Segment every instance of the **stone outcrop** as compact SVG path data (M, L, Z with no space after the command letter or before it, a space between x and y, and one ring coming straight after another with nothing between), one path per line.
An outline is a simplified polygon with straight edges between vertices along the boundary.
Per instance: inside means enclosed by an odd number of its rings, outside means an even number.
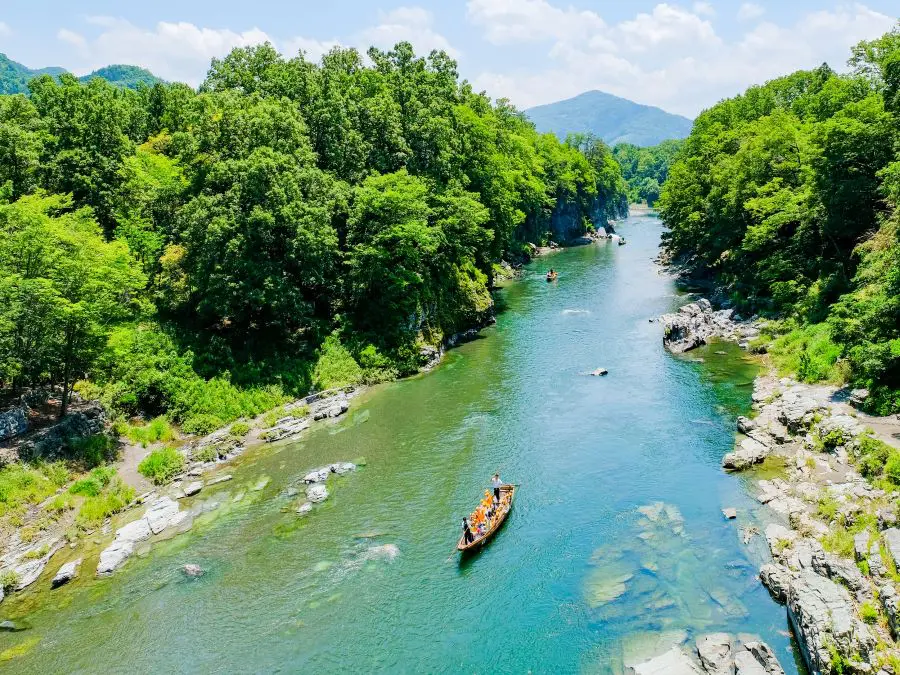
M729 309L714 311L709 300L704 298L681 307L678 312L663 315L660 320L663 326L663 345L672 353L683 353L708 343L713 338L733 340L743 343L758 336L759 332L755 326L737 321L733 310Z
M185 511L180 511L177 503L169 497L160 497L150 503L142 517L118 529L114 541L105 549L101 553L97 568L97 575L108 575L123 565L134 552L135 545L148 539L154 534L158 534L171 527L176 527L184 523L191 516Z
M28 429L28 424L27 409L23 407L17 407L0 414L0 441L7 440L26 433Z
M723 457L722 464L723 468L730 470L742 470L761 462L771 453L771 448L758 441L753 438L748 437L741 440L737 448Z
M732 675L734 671L734 659L731 636L726 633L714 633L697 640L696 646L701 665L708 675Z
M57 573L52 580L51 584L53 588L56 588L67 583L77 577L78 570L82 562L81 558L66 563L60 567Z
M625 672L635 675L716 675L784 675L784 671L769 646L759 640L735 637L726 633L713 633L699 638L696 642L696 650L689 654L684 647L676 645L665 652L638 664L626 664Z
M626 675L702 675L702 671L680 647L674 647L668 651L643 663L626 667Z
M84 405L78 410L70 413L58 423L34 433L32 437L24 441L20 447L19 453L22 458L46 458L51 459L62 455L75 442L81 439L103 434L106 427L106 416L100 404Z

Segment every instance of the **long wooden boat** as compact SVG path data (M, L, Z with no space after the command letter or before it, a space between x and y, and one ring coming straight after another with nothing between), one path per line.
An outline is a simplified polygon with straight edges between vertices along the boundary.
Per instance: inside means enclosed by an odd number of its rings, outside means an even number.
M477 537L470 543L466 544L464 540L465 534L461 535L458 543L457 550L463 552L476 550L485 544L499 529L505 521L511 509L513 504L516 487L511 484L505 484L500 487L501 493L501 501L503 493L509 493L509 502L507 508L499 514L491 528L484 532L481 536Z

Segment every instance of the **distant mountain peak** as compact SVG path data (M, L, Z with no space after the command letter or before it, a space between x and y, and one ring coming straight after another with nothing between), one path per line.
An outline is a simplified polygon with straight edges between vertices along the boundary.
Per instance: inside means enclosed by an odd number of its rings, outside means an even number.
M602 91L592 90L564 100L527 109L525 113L541 133L554 133L562 140L570 133L592 133L601 138L610 146L624 142L640 146L654 146L665 140L686 138L690 133L693 122L685 117L667 112L657 107L640 104Z

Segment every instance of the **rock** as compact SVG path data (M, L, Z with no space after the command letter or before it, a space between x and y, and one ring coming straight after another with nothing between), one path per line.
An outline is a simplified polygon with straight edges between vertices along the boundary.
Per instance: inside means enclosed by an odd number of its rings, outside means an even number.
M307 429L310 425L309 419L306 417L299 418L291 417L281 419L274 427L265 431L264 438L266 442L272 442L284 439L295 435Z
M349 462L341 462L330 465L330 470L334 473L338 475L342 475L356 470L356 464Z
M132 542L115 540L111 545L101 552L97 568L97 575L101 576L110 574L124 563L132 554L134 550L134 546Z
M98 404L84 406L80 411L70 413L58 423L35 432L33 436L22 444L20 448L20 456L34 458L41 457L50 458L60 456L75 440L100 435L105 432L106 418L102 407Z
M326 486L323 484L312 484L307 488L306 493L307 498L310 502L317 503L324 501L328 498L328 492Z
M703 637L696 642L697 650L702 667L710 675L730 675L735 672L732 663L732 650L731 637L725 633L714 633Z
M145 512L144 516L153 534L158 534L168 527L174 524L179 512L179 507L177 503L169 497L163 496L151 502Z
M260 491L264 489L268 485L271 480L269 476L261 476L257 481L252 488L253 491Z
M608 370L604 368L598 368L596 369L590 373L590 375L595 376L604 376L608 374Z
M737 509L729 507L722 510L723 515L727 519L736 519L737 515Z
M28 429L28 424L27 409L23 407L17 407L0 414L0 441L4 441L26 433Z
M330 467L323 467L309 472L301 479L308 484L325 482L331 470Z
M852 389L848 400L851 405L858 408L867 400L870 394L869 390L864 388Z
M202 490L203 486L203 481L193 481L184 488L184 492L185 496L190 496L194 495L198 493Z
M190 563L182 566L182 570L184 574L190 577L198 577L203 575L204 571L199 565Z
M875 640L867 627L856 617L854 606L847 590L834 582L810 570L803 570L793 578L787 589L787 599L788 615L808 666L812 672L830 672L832 659L831 650L835 650L847 659L858 655L865 661L874 652Z
M786 597L787 589L791 579L791 574L789 570L781 565L769 563L761 567L759 576L762 583L769 591L774 599L782 603L786 601Z
M751 653L757 662L763 666L764 672L768 675L784 675L784 671L771 648L766 643L759 641L752 641L744 643L744 649Z
M17 564L12 565L11 569L17 575L18 581L14 589L19 591L34 583L39 577L51 558L64 544L61 538L45 539L38 542L25 552L35 555L45 550L44 554L34 558L20 558Z
M0 632L21 632L29 629L30 625L26 623L12 620L4 620L0 622Z
M767 675L765 668L761 665L749 651L745 650L736 652L733 664L733 671L737 675Z
M863 531L854 535L854 555L857 562L867 560L870 548L870 536L867 531Z
M895 565L900 570L900 529L893 527L887 529L882 532L882 538L889 554Z
M863 601L869 599L871 595L868 584L864 576L855 563L824 551L820 551L812 560L812 566L815 571L822 575L839 582L853 593L858 600Z
M807 428L809 416L822 409L822 405L811 399L802 396L789 390L778 400L778 421L785 425L790 432L796 434Z
M213 485L225 482L232 480L233 476L230 474L226 474L224 475L218 476L208 481L206 485Z
M884 529L894 527L898 521L896 509L891 508L886 508L877 510L878 525L880 529Z
M626 675L701 675L702 671L695 664L679 647L674 647L667 652L641 664L626 667Z
M737 427L738 431L742 433L747 434L751 431L756 428L756 423L748 417L742 416L737 417Z
M81 557L76 560L71 561L61 566L52 580L51 585L53 589L67 583L76 577L82 561Z
M900 595L892 583L888 582L879 588L879 596L886 615L891 632L896 640L900 635Z
M722 461L723 468L731 470L742 470L762 461L770 454L771 449L757 440L748 437L743 439L737 449L730 453L726 454Z
M771 552L776 558L782 553L784 549L792 544L798 537L797 533L777 523L771 523L765 529L765 536Z
M296 511L298 515L305 515L312 511L312 503L308 502L304 502L298 507Z

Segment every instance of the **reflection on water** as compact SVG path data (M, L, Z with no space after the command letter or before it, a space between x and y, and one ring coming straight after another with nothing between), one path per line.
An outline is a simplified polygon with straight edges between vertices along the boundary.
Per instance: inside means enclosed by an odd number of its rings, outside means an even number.
M551 261L535 261L525 279L502 290L499 322L476 340L450 352L444 364L428 375L378 387L358 398L346 419L311 430L301 441L250 451L228 470L235 480L202 491L202 508L190 533L155 545L108 579L91 578L100 544L87 543L82 578L52 593L45 577L33 592L0 603L0 618L27 618L32 629L0 636L0 648L26 651L0 666L20 672L373 672L621 672L623 661L709 630L756 633L772 645L787 670L792 666L783 612L753 577L757 561L740 542L740 532L758 508L741 479L724 475L718 464L733 442L734 416L747 411L755 365L733 345L715 345L677 359L662 351L658 324L648 321L679 303L670 280L652 265L660 232L658 221L643 216L623 224L630 244L624 248L604 243L555 254L551 264L562 272L554 285L543 280ZM460 517L472 510L495 470L521 487L504 529L477 555L461 560L455 552ZM291 486L310 469L340 460L361 464L358 472L330 479L328 500L299 518ZM204 575L189 579L180 571L185 563L201 565ZM738 522L725 522L719 510L727 505L738 509ZM600 367L609 369L606 378L581 376Z

